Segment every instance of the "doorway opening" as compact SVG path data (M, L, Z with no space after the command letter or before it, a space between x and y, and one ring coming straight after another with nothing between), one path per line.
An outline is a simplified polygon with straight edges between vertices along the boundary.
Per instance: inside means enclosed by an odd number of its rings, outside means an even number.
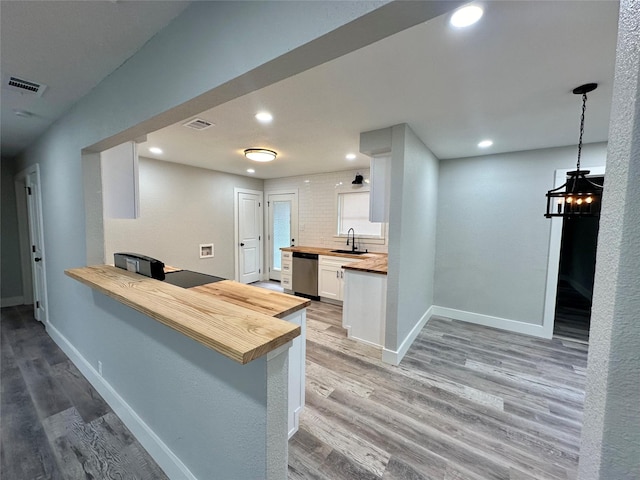
M554 336L587 343L589 338L590 323L599 223L599 217L564 219L562 230L554 327ZM604 177L590 177L590 180L600 184L604 183Z

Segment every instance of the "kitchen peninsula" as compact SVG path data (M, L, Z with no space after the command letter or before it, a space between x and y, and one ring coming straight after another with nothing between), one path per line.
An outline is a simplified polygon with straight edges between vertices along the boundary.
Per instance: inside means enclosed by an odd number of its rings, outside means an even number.
M289 285L288 290L293 290L291 279L293 273L292 254L301 253L318 255L318 295L321 300L343 304L343 325L349 338L379 347L384 347L386 314L387 274L388 254L339 251L317 247L298 246L282 248L282 285Z
M287 433L292 434L297 430L297 417L304 402L304 335L308 300L228 281L186 289L108 265L99 265L64 271L68 276L123 304L128 306L188 337L187 341L171 335L186 353L195 348L186 346L192 340L206 347L211 353L198 349L198 364L174 378L175 390L185 386L195 391L194 400L202 411L209 405L210 414L205 417L192 414L188 394L181 395L178 403L158 396L148 408L172 411L178 417L185 417L192 421L192 428L176 425L177 432L154 432L154 425L141 424L162 440L153 440L181 459L209 453L218 467L225 462L233 462L233 469L244 468L232 460L233 455L223 455L225 449L242 451L242 445L247 439L238 438L237 432L254 426L256 438L266 435L268 448L266 478L282 478L286 476L287 448ZM129 376L140 376L138 382L171 389L167 379L144 378L145 372L136 370L136 365L130 365ZM249 411L261 418L265 423L252 423ZM119 381L105 378L107 386ZM172 343L163 342L166 349L172 350ZM132 399L117 399L126 405ZM98 376L103 377L100 363ZM98 296L95 301L105 304ZM287 351L290 365L287 370ZM289 428L285 430L288 415Z

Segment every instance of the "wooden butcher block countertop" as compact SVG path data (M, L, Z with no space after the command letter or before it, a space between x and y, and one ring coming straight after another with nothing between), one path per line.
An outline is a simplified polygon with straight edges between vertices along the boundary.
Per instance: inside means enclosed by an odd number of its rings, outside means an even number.
M314 254L330 256L343 257L355 259L361 259L376 258L380 256L387 257L387 253L377 253L373 252L355 255L346 253L337 253L333 251L334 249L325 248L319 247L297 246L295 247L284 247L280 249L283 251L297 252L306 253L310 253Z
M214 296L219 299L254 311L278 318L283 318L290 314L307 307L311 304L310 300L285 294L279 292L240 283L234 281L227 280L190 288L190 290Z
M387 255L380 255L373 258L369 258L359 262L354 262L343 266L344 269L362 271L371 273L382 274L386 275L387 273L388 259Z
M101 265L65 270L67 275L136 310L174 329L216 351L240 363L245 364L274 350L300 335L301 331L299 326L249 308L245 308L217 296L190 289L186 289L179 287L108 265ZM226 285L227 292L235 291L248 297L244 285L235 289ZM279 306L266 304L265 310L277 311ZM299 299L298 309L304 308L307 304L305 299Z
M343 257L362 260L342 266L346 269L366 271L372 273L387 274L388 255L385 253L374 253L374 252L357 255L333 252L334 249L301 246L299 247L289 247L281 248L282 251L308 253L331 256Z

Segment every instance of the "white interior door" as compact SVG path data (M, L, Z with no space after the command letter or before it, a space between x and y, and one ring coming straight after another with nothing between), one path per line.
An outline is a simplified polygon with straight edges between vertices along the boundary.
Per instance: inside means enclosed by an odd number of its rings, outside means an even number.
M238 190L236 194L237 216L237 236L238 240L237 251L237 259L238 281L242 283L251 283L261 280L262 250L262 192L256 192L242 191Z
M39 166L36 165L18 174L16 182L23 183L26 192L28 229L31 256L30 261L31 265L33 294L34 313L34 317L41 322L46 322L47 316L46 267L44 249L42 207L40 183Z
M267 193L268 222L269 278L278 281L281 279L281 256L280 247L296 246L296 240L298 237L298 217L297 192L292 192L288 193Z

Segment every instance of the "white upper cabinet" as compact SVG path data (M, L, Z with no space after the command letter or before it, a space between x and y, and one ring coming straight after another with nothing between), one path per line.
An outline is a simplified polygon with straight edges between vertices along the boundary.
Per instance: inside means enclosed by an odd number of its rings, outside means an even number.
M372 222L389 222L389 216L391 169L392 128L387 128L366 132L360 133L360 152L371 157L370 168L370 216L369 220Z
M135 142L127 142L100 153L104 218L119 218L134 219L139 217L139 184L137 148Z

